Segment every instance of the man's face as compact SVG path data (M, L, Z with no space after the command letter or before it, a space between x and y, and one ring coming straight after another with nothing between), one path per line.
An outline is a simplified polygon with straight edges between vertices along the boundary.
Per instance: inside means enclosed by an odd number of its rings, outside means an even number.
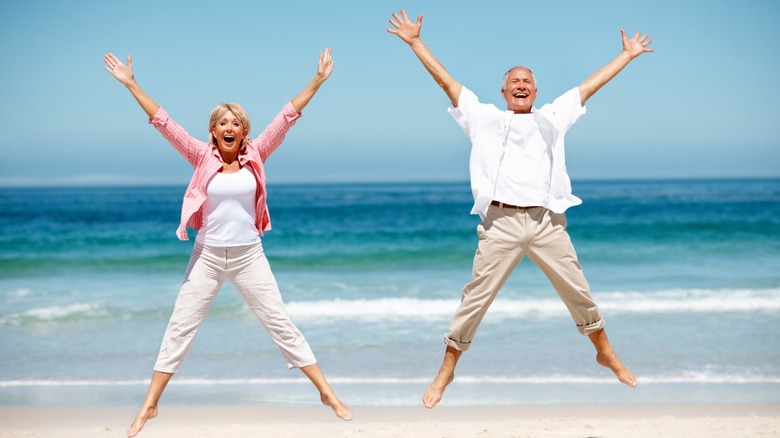
M509 72L502 95L507 103L507 109L516 113L530 113L537 95L536 85L532 73L524 68L516 68Z

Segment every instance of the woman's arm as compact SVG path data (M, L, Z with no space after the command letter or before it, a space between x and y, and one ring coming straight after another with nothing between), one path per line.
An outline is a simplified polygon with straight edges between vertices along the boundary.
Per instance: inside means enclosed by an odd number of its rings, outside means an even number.
M333 62L330 48L326 48L325 53L320 52L317 71L315 76L307 86L296 96L291 101L294 108L297 112L301 112L314 96L320 87L330 76L333 70Z
M104 55L104 60L106 64L105 69L115 78L121 83L126 86L138 103L146 113L150 119L154 117L160 107L155 101L148 96L138 84L134 78L131 55L127 56L127 65L124 64L114 55L110 53Z

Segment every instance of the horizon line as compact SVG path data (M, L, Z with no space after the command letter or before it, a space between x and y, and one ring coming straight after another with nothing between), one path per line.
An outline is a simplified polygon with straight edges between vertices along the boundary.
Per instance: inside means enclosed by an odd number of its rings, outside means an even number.
M90 178L74 177L76 178L54 179L40 182L25 178L21 179L0 180L0 189L19 188L93 188L102 187L106 188L137 187L160 187L187 186L188 181L174 180L122 178ZM675 176L589 177L571 178L573 183L582 182L638 182L661 181L671 182L676 181L707 181L726 180L730 181L769 180L780 179L780 175L762 175L740 176L730 175L732 176ZM299 180L285 180L266 183L270 186L301 185L352 185L357 184L380 185L435 184L469 184L469 179L432 179L428 180L421 178L419 179L383 179L369 180L357 179L353 180L345 179L328 179L307 181Z

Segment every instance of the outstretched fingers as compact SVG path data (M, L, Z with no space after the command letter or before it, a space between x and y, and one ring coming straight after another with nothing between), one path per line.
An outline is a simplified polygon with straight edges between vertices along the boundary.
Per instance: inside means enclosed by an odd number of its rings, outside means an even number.
M648 47L652 42L652 41L647 34L642 35L641 32L636 32L631 39L628 38L624 29L620 29L624 50L629 53L632 58L646 52L652 52L655 50Z
M424 14L420 14L417 18L416 22L412 22L409 18L405 10L401 9L400 14L396 12L392 12L392 17L388 21L393 27L393 29L387 29L388 32L396 35L409 44L414 39L419 37L422 21Z
M648 45L651 44L652 40L650 40L648 35L642 35L641 32L636 32L633 38L631 39L638 41L643 47L647 48ZM647 50L652 52L652 49Z
M323 81L328 79L331 74L333 70L333 66L332 53L330 48L326 48L325 52L320 52L319 57L317 74L321 77Z
M123 84L126 84L133 80L132 59L132 55L128 55L127 59L125 64L112 53L104 54L104 60L105 64L104 69Z
M387 31L391 33L397 34L405 21L395 12L393 12L392 15L393 18L391 18L387 21L396 29L387 29ZM408 18L404 10L401 10L402 13L408 22Z

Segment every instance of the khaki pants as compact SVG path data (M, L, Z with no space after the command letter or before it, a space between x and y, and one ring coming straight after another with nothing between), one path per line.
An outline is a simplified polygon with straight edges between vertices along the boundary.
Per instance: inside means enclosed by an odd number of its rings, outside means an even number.
M486 217L477 228L479 241L473 264L472 280L464 287L461 304L453 317L445 339L446 344L463 352L468 349L487 310L515 267L526 256L543 271L565 304L580 332L585 335L598 331L604 326L604 320L589 291L589 287L566 229L566 215L554 213L543 207L518 208L490 206Z
M196 243L168 325L163 339L154 369L161 372L174 373L178 371L186 357L203 320L224 281L230 280L254 314L258 318L279 348L289 368L298 368L314 364L316 360L306 340L287 314L280 293L261 244L232 247L211 247ZM226 358L227 366L231 358Z

